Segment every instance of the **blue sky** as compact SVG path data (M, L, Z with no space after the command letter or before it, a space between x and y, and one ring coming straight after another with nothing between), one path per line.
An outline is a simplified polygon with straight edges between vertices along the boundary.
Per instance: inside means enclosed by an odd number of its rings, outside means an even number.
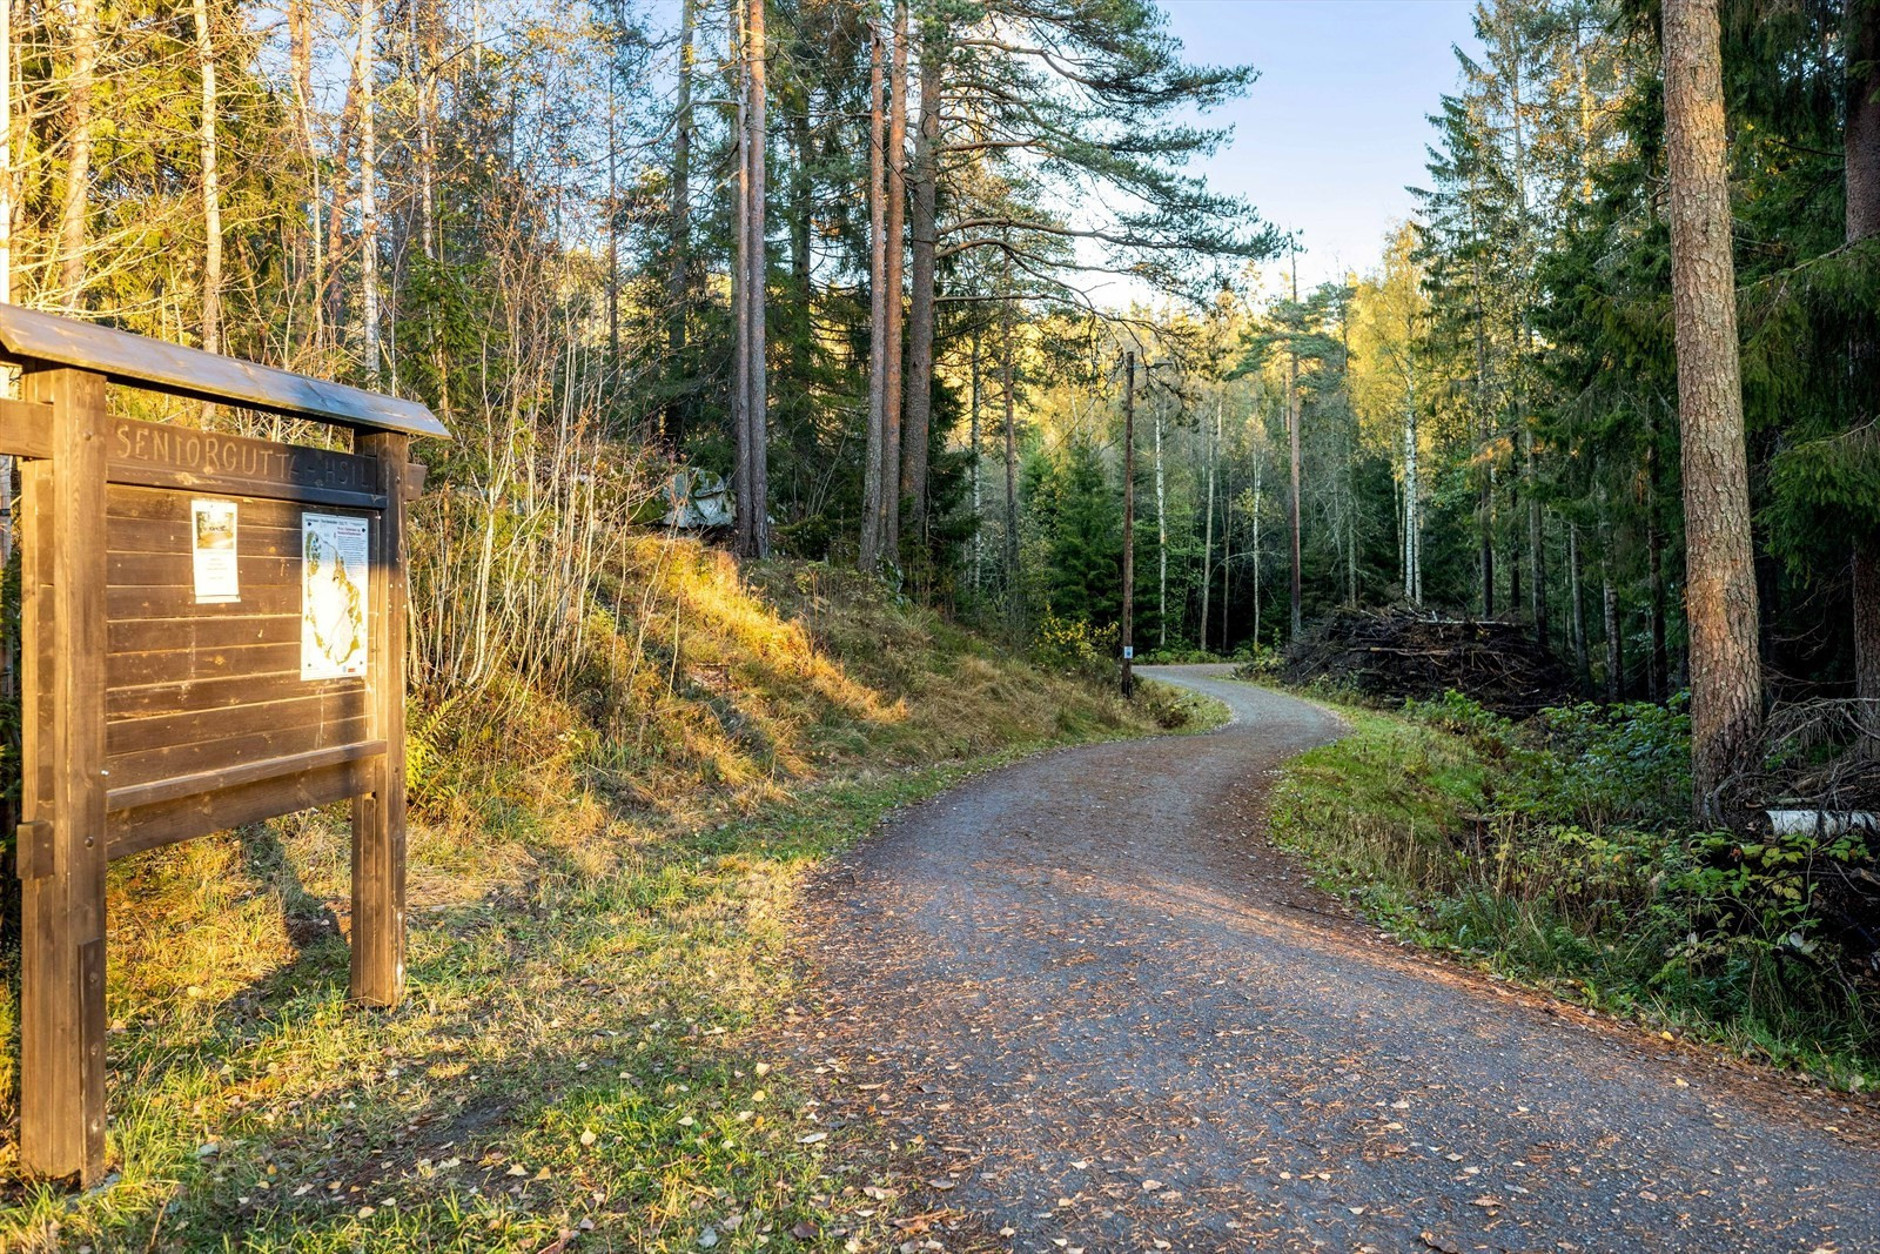
M1404 185L1423 183L1426 146L1434 136L1426 118L1457 79L1453 45L1473 50L1472 0L1160 0L1193 62L1251 64L1261 73L1245 97L1210 117L1234 125L1234 141L1203 168L1213 186L1248 197L1270 222L1303 232L1299 274L1302 287L1350 268L1367 269L1379 255L1385 231L1415 207Z

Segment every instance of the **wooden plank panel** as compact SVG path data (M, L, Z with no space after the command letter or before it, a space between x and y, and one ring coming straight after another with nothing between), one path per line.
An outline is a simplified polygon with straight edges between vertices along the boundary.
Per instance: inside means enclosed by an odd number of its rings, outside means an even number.
M297 581L293 584L273 584L244 587L241 602L229 604L199 603L194 600L193 586L152 587L141 585L106 589L106 611L110 620L221 617L233 614L301 615L301 590Z
M192 555L192 523L187 516L176 518L134 518L112 516L106 522L107 550L114 554L153 553ZM294 509L296 517L291 523L275 524L258 520L251 509L243 507L238 510L238 547L244 556L271 556L298 559L301 554L301 534L298 520L299 508Z
M111 688L128 688L250 674L300 673L301 650L297 634L292 644L271 644L198 650L167 650L137 653L116 653L107 655L105 670Z
M9 305L0 305L0 341L11 360L74 366L102 373L114 383L148 387L161 392L375 430L448 437L447 429L422 404L177 345L107 327Z
M109 817L108 857L119 858L160 846L339 801L380 787L386 771L383 753L306 772L291 777L270 778L213 793L199 794L160 804L113 812Z
M165 747L232 738L272 729L327 724L362 717L366 710L365 686L356 684L351 689L193 712L169 712L108 722L105 741L110 760Z
M31 459L46 459L52 454L52 413L50 405L39 403L0 398L0 453Z
M109 552L107 558L107 578L110 587L174 588L194 599L194 577L193 554L185 549L181 552ZM244 603L250 589L284 586L293 588L298 596L301 579L301 561L297 536L293 556L268 555L252 551L240 531L238 522L238 574L243 601L220 606L225 612Z
M332 766L384 755L386 746L383 740L350 744L201 774L176 777L140 785L111 789L107 795L107 810L130 810L226 789L292 776Z
M110 759L110 782L113 787L129 787L171 777L229 768L289 755L323 749L373 738L366 719L359 718L322 724L280 728L230 738L186 744L121 755Z
M298 530L300 514L309 507L289 502L259 499L234 493L196 493L114 484L109 490L106 515L110 520L188 522L190 518L190 502L197 496L208 496L234 500L241 506L241 520L267 526ZM343 510L339 513L368 513L372 512Z
M210 617L131 619L109 622L107 628L109 653L118 654L177 651L213 650L251 645L298 643L302 625L299 614L241 613L242 605L225 605L223 609L237 612Z
M297 669L268 674L242 673L224 678L130 687L113 687L107 691L106 712L108 722L161 715L217 710L301 698L335 695L364 690L364 682L357 678L303 681Z

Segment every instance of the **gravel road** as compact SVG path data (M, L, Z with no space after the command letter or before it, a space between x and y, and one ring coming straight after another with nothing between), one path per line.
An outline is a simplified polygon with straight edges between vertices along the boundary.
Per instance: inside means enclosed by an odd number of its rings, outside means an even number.
M879 1119L901 1140L924 1137L936 1183L929 1204L973 1215L973 1227L1018 1251L1233 1250L1880 1251L1880 1158L1872 1104L1852 1105L1400 949L1306 883L1297 865L1259 839L1260 814L1273 770L1289 756L1339 734L1336 719L1307 703L1224 679L1225 668L1179 667L1149 672L1224 700L1236 718L1219 732L1056 751L982 777L892 819L877 836L822 873L803 923L818 1000L792 1032L806 1061L822 1066L830 1120Z

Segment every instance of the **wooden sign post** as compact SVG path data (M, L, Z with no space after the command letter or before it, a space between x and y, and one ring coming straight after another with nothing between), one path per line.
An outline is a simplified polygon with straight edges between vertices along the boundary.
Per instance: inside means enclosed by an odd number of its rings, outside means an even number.
M411 436L448 434L422 405L0 304L0 358L22 369L22 401L0 401L0 451L21 458L23 800L17 859L23 885L19 1159L26 1173L94 1182L105 1159L105 870L108 860L307 808L352 800L352 997L365 1004L394 1005L404 980L406 505L422 489L423 469L408 462ZM110 417L107 383L324 422L355 432L351 454Z

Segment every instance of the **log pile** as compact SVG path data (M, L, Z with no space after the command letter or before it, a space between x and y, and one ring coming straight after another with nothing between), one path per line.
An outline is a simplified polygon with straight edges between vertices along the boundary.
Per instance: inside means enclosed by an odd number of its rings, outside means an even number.
M1523 719L1545 706L1570 703L1578 698L1568 669L1518 625L1505 622L1431 617L1406 607L1380 611L1340 610L1329 616L1288 649L1281 678L1293 685L1324 681L1380 701L1436 698L1451 688L1506 716Z

